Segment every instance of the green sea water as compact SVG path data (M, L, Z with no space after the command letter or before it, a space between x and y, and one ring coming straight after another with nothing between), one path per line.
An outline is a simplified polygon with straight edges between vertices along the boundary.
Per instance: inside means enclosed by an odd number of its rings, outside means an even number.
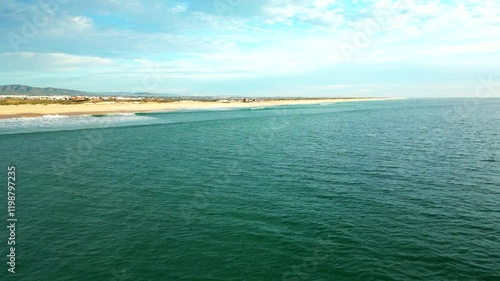
M0 121L0 177L3 188L0 192L0 246L2 258L0 280L103 280L107 281L194 280L500 280L500 99L429 99L362 102L229 110L198 110L161 113L73 117L46 117ZM16 165L16 274L7 273L7 165Z

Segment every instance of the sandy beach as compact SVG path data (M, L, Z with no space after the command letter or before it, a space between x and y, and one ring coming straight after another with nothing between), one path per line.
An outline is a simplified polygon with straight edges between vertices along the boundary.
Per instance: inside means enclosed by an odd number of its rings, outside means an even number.
M33 117L48 115L88 115L118 113L132 113L145 112L166 111L186 109L235 108L246 108L270 106L287 105L313 104L363 101L386 100L391 98L337 98L335 99L306 99L284 100L267 100L256 102L230 102L230 103L218 101L214 102L194 101L180 101L165 103L150 102L146 103L140 102L110 102L90 103L68 104L47 104L25 105L4 105L0 106L0 119L10 118Z

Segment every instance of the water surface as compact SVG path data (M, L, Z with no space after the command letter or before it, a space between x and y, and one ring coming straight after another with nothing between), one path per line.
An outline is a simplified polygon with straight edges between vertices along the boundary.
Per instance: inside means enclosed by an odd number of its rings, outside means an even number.
M16 280L375 280L500 280L500 100L441 100L435 99L362 102L252 109L200 111L73 117L46 117L0 121L0 160L5 180L9 163L17 166L18 258Z

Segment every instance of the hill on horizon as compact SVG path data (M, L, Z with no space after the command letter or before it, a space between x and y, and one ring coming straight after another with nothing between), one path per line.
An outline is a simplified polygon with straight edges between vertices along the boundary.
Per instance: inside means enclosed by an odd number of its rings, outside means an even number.
M58 88L48 87L43 88L41 87L34 87L26 85L14 84L10 85L0 85L0 95L28 95L32 96L41 95L69 95L71 96L76 95L80 96L84 95L91 96L99 95L104 96L114 95L119 96L125 96L129 95L138 96L174 96L169 94L156 94L144 92L138 93L112 92L114 93L105 92L107 93L90 92L75 90Z
M92 94L87 92L67 89L55 88L49 87L45 88L28 86L26 85L13 84L11 85L0 85L0 95L87 95Z

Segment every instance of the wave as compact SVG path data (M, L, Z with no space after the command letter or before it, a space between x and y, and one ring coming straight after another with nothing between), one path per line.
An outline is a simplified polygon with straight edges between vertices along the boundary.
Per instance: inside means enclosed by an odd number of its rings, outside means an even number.
M77 115L47 115L36 117L27 117L4 119L0 119L0 134L8 134L23 133L45 131L51 131L68 130L94 128L119 126L123 124L131 124L143 123L154 119L153 117L145 116L138 116L132 113L113 113L111 114Z
M299 110L317 107L319 105L280 105L282 106L250 107L234 107L232 108L222 107L160 111L128 113L99 113L88 115L47 115L38 117L24 118L0 119L0 135L5 134L28 133L50 131L57 131L117 127L143 125L178 123L238 118L247 118L271 116L280 116L284 115L283 110Z
M196 114L213 112L224 111L247 111L251 109L249 108L242 108L236 107L232 108L222 107L215 107L211 108L195 108L183 109L179 109L164 111L139 112L135 113L134 114L138 116L155 116L159 115L176 114L180 113L185 114Z

